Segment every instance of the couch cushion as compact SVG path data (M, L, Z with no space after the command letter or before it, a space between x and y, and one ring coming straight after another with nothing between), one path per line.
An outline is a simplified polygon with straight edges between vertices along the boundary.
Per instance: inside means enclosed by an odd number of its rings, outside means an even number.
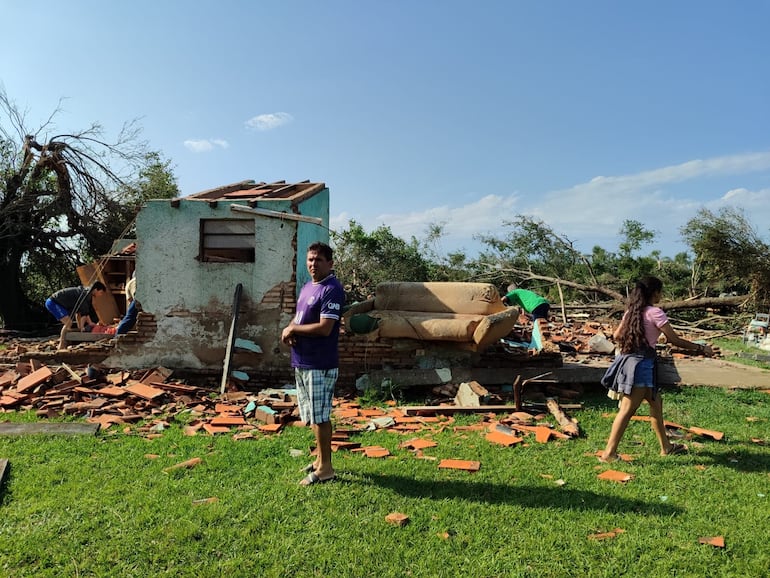
M500 312L506 309L497 290L493 284L484 283L441 282L389 282L380 284L376 287L374 310L395 310L434 313L455 313L475 315L487 315Z
M473 340L477 345L479 349L483 349L509 334L513 330L518 318L518 308L512 307L502 312L484 317L475 330L473 336Z
M380 310L374 309L369 315L379 318L378 331L380 337L389 338L403 338L432 341L472 342L475 329L484 318L484 316L441 313L422 313L407 311L398 311Z

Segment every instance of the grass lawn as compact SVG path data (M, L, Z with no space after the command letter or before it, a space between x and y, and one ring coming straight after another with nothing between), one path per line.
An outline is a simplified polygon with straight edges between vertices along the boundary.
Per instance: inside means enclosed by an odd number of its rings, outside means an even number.
M720 347L724 358L732 362L738 363L763 369L770 369L770 352L748 344L744 344L741 338L724 338L715 340L713 344Z
M279 435L236 441L229 435L188 437L176 423L154 439L118 432L115 427L94 436L0 436L0 457L10 460L10 473L0 492L0 576L36 576L300 576L358 577L425 576L767 576L770 562L770 447L751 440L770 442L770 394L757 391L686 388L664 391L664 412L668 420L725 432L725 439L692 438L688 455L661 457L648 423L632 421L619 451L635 456L634 462L602 465L591 454L603 447L616 406L604 396L587 397L585 410L574 413L584 434L580 439L504 447L486 442L483 432L453 428L480 422L479 416L458 417L451 426L419 434L439 443L423 452L427 456L481 461L481 470L475 473L439 469L436 460L421 459L398 445L414 436L379 430L358 435L356 441L388 447L394 456L376 460L343 450L334 454L338 480L306 488L298 485L312 439L308 428L287 428ZM612 468L635 476L626 484L599 480L596 475ZM196 467L163 472L165 468L197 456L203 461ZM393 511L408 515L411 521L401 528L384 520ZM725 536L725 549L699 543L699 537ZM624 531L601 541L590 536L618 528ZM29 414L4 414L0 420L33 420Z

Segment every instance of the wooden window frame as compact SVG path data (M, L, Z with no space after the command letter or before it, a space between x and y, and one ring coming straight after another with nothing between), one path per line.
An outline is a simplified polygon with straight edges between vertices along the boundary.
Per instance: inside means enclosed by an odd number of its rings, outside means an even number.
M198 260L202 262L233 263L254 263L256 252L255 223L253 219L235 219L214 218L200 220L200 240Z

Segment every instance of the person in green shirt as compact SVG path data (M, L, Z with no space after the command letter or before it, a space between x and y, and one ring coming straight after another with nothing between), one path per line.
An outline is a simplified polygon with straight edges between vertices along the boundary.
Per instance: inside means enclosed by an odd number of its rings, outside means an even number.
M535 321L538 319L544 319L547 323L550 307L549 302L541 296L529 290L518 288L517 283L511 283L507 288L508 293L502 298L503 303L508 306L517 306Z

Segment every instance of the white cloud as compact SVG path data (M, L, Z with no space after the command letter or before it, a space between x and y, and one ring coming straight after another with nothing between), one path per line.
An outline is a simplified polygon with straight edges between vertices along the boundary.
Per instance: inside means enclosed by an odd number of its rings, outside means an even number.
M423 237L430 224L441 224L447 236L471 238L474 234L487 233L492 227L499 229L500 224L508 218L513 218L516 213L517 197L513 195L505 197L491 194L463 206L457 207L442 206L429 209L425 211L402 214L384 214L377 216L375 220L381 224L387 224L396 235L407 238L414 236L418 238Z
M283 112L278 112L274 113L262 114L253 117L245 122L246 127L255 130L264 131L271 130L288 123L294 120L291 114Z
M770 206L770 189L763 189L756 191L752 191L745 188L736 188L726 192L716 203L721 206L735 206L736 204L748 209L753 207L762 208L766 208Z
M577 185L569 190L578 192L585 191L610 191L614 192L637 191L671 183L681 182L702 177L725 175L733 175L770 169L770 152L764 152L720 157L704 160L694 160L679 164L629 175L623 175L615 177L608 177L598 176L585 183Z
M224 149L229 148L229 143L222 139L189 139L184 141L184 146L189 150L196 153L208 152L217 147Z
M746 173L770 171L770 152L764 152L691 161L633 174L614 176L598 176L586 182L537 196L520 194L491 194L459 207L444 205L413 212L380 214L376 218L351 216L368 230L385 223L395 234L406 239L412 236L423 239L430 223L443 223L445 235L441 242L447 250L477 248L481 245L472 238L480 234L504 235L507 229L502 224L522 214L542 220L557 232L568 237L580 250L589 251L596 243L612 251L617 246L619 229L624 220L635 219L657 233L655 246L646 246L647 250L660 249L664 255L671 256L686 249L682 243L679 229L704 206L717 210L725 206L737 206L747 209L747 216L763 232L767 230L766 223L770 222L770 189L750 190L744 187L732 188L723 193L704 181L709 178L720 177L720 181L734 180ZM348 216L344 214L339 217L342 229L347 224Z

